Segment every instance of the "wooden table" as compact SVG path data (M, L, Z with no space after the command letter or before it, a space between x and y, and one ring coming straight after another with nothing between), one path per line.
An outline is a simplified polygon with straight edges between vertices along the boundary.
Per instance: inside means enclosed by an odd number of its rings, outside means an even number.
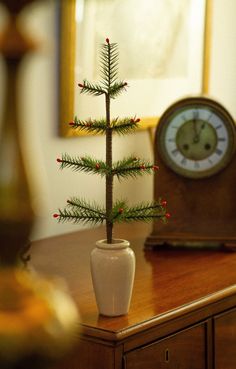
M104 238L104 227L72 233L34 242L32 246L32 264L37 270L46 274L59 275L67 281L71 294L77 304L81 317L81 328L76 348L66 363L61 363L60 368L71 369L155 369L161 368L192 369L214 368L219 369L236 369L236 253L227 252L222 250L210 250L168 249L144 250L144 242L151 229L149 225L136 223L131 225L120 225L115 228L115 237L129 239L136 256L136 273L130 311L127 316L109 318L98 315L89 269L90 255L96 240Z

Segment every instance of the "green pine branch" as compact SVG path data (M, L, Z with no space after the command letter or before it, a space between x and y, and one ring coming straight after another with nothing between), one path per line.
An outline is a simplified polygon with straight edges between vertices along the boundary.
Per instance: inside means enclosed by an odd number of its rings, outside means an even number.
M139 204L132 207L129 207L126 201L122 200L116 201L112 209L111 214L107 217L105 209L95 203L87 203L84 199L80 199L73 197L67 201L67 207L63 210L59 209L59 213L54 215L55 219L57 217L59 222L70 222L77 223L81 222L86 223L90 223L94 225L108 221L112 224L116 223L136 221L140 221L145 222L149 221L153 219L159 219L163 221L163 222L167 222L169 215L166 210L166 202L161 200L154 202L143 202Z
M162 205L161 201L153 202L144 202L139 204L132 207L128 207L125 201L118 201L113 208L112 219L113 222L122 222L141 221L145 222L149 221L153 219L160 219L165 222L169 219L169 214L166 210L166 207Z
M131 157L125 158L113 164L112 173L114 175L120 180L124 178L130 177L135 178L144 174L152 174L154 170L158 169L159 168L146 160L143 160L134 156L129 156Z
M127 83L122 81L120 82L116 82L110 86L108 93L109 93L110 98L114 99L115 98L119 95L124 91L126 90L127 84Z
M67 207L71 209L72 210L76 210L76 209L86 213L87 214L89 214L89 216L92 216L93 214L102 218L105 219L106 215L106 212L104 208L94 202L92 203L86 202L86 200L77 198L75 197L70 198L72 199L67 200Z
M139 118L126 118L120 119L116 118L118 119L112 120L111 125L111 129L115 132L120 135L129 134L127 133L132 133L138 128L140 120Z
M79 87L81 87L81 93L86 93L90 95L99 96L106 93L106 90L103 89L101 85L97 84L93 84L88 81L85 79L84 79L82 84L78 84Z
M65 208L64 210L58 209L59 213L58 214L54 214L54 217L57 218L58 222L71 222L75 224L79 223L83 223L85 224L90 223L94 225L98 224L102 224L106 219L102 216L91 211L87 210L72 208L74 209L67 209Z
M101 49L100 56L100 69L101 75L103 78L102 84L103 83L107 91L108 92L111 85L116 82L118 73L118 65L119 57L118 46L116 43L112 43L106 42L106 44L103 44Z
M138 158L133 155L129 157L116 162L112 166L112 168L109 168L105 161L99 160L93 158L88 156L82 157L73 157L66 153L63 154L61 159L56 159L60 164L60 169L70 168L75 171L82 171L86 173L94 174L98 174L102 177L112 175L113 177L115 176L120 180L129 177L135 178L144 174L144 173L149 174L153 173L153 171L159 168L148 161Z
M99 96L105 94L109 96L109 98L114 98L118 96L127 87L127 83L123 81L117 81L118 67L118 57L119 55L118 50L118 46L115 42L110 44L108 38L106 44L103 44L101 49L100 56L100 73L103 80L98 84L93 84L84 78L83 83L78 84L81 89L80 93L86 93L90 95Z
M107 126L106 121L104 118L99 120L93 120L90 118L86 120L79 120L76 116L74 120L74 121L69 123L72 129L79 129L79 130L88 132L93 133L102 133L102 134L106 133L108 129L110 129L114 132L121 135L133 132L138 126L140 119L133 118L113 119L109 128Z
M112 84L116 82L118 73L118 60L119 56L118 49L118 45L115 43L106 42L106 44L103 44L101 49L100 58L100 69L101 75L103 78L103 82L107 88L107 92Z
M79 199L75 197L70 198L72 199L67 200L67 207L63 210L59 209L59 213L54 215L55 219L57 217L59 222L70 222L77 223L81 222L85 224L88 223L95 225L99 223L103 223L106 219L106 212L104 208L95 203L91 203L87 202L83 199Z
M72 157L66 153L64 154L63 154L61 159L57 159L57 160L60 164L60 169L69 168L70 168L75 171L82 171L88 173L98 174L102 176L105 176L108 172L109 170L105 162L101 160L97 160L92 158L88 156L84 157Z
M106 133L107 128L106 121L105 119L95 120L92 121L91 118L90 118L86 120L79 120L76 116L74 120L74 121L69 123L72 129L79 129L82 131L84 131L94 133Z
M107 86L107 81L102 81L101 84L93 84L86 80L86 79L82 81L84 82L77 85L81 88L81 93L85 93L90 95L99 96L105 94L109 95L110 98L115 98L125 90L127 86L127 83L123 81L113 83L112 85ZM104 87L101 85L104 84Z

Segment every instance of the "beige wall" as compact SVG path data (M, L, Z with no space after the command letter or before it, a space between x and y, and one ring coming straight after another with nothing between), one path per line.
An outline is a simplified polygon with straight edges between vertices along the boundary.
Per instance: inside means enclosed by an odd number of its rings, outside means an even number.
M217 98L229 111L236 120L236 46L235 48L236 40L236 24L235 20L236 8L236 0L212 0L212 28L211 61L210 91L211 96Z
M38 51L26 60L22 71L21 118L25 139L25 150L29 166L33 174L36 191L34 195L34 201L37 211L37 222L31 238L41 238L79 229L81 225L59 224L52 218L52 214L56 211L58 207L63 207L68 196L77 195L103 202L104 196L104 181L99 178L81 173L79 174L69 170L60 171L55 159L64 152L77 155L82 155L89 153L99 158L103 158L105 153L104 137L81 137L73 139L60 138L57 133L57 106L56 102L57 86L56 34L55 19L55 4L53 0L37 2L22 19L24 26L39 43ZM211 67L210 80L210 95L219 99L236 118L236 106L235 102L236 90L236 51L235 47L236 29L233 17L236 12L236 0L213 0L213 21ZM116 159L129 153L134 153L145 158L152 158L152 150L147 132L140 132L133 135L114 139L114 155ZM132 202L140 200L150 200L152 196L152 178L146 176L138 180L131 180L120 183L115 182L115 195L127 198Z

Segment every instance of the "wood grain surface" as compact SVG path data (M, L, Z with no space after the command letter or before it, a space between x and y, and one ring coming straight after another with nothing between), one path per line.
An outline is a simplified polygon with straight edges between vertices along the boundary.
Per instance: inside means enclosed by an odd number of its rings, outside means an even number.
M81 316L81 321L85 334L90 334L112 340L120 339L176 317L187 313L230 296L234 297L236 290L236 254L220 250L172 249L144 250L144 241L150 230L150 225L138 224L116 226L115 237L124 238L129 240L136 256L136 273L130 311L128 315L114 318L109 318L98 315L90 273L90 253L98 239L104 238L105 229L102 227L68 234L37 241L32 244L31 253L33 267L39 272L49 275L62 277L66 280L69 290L77 305Z

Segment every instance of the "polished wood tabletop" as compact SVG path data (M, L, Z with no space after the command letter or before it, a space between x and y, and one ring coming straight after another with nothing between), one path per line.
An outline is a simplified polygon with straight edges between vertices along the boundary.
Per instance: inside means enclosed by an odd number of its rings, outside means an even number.
M102 227L70 233L33 242L31 250L31 263L35 270L46 275L58 276L64 278L68 284L69 290L79 309L83 330L86 335L92 334L109 339L120 339L137 332L145 327L149 328L168 319L200 307L236 293L236 253L231 252L220 249L197 249L157 248L153 250L144 249L144 243L151 230L151 225L137 223L120 225L115 228L115 237L129 239L136 256L136 272L133 293L129 315L112 318L99 316L95 300L90 272L90 254L95 245L96 240L104 238L106 228Z

